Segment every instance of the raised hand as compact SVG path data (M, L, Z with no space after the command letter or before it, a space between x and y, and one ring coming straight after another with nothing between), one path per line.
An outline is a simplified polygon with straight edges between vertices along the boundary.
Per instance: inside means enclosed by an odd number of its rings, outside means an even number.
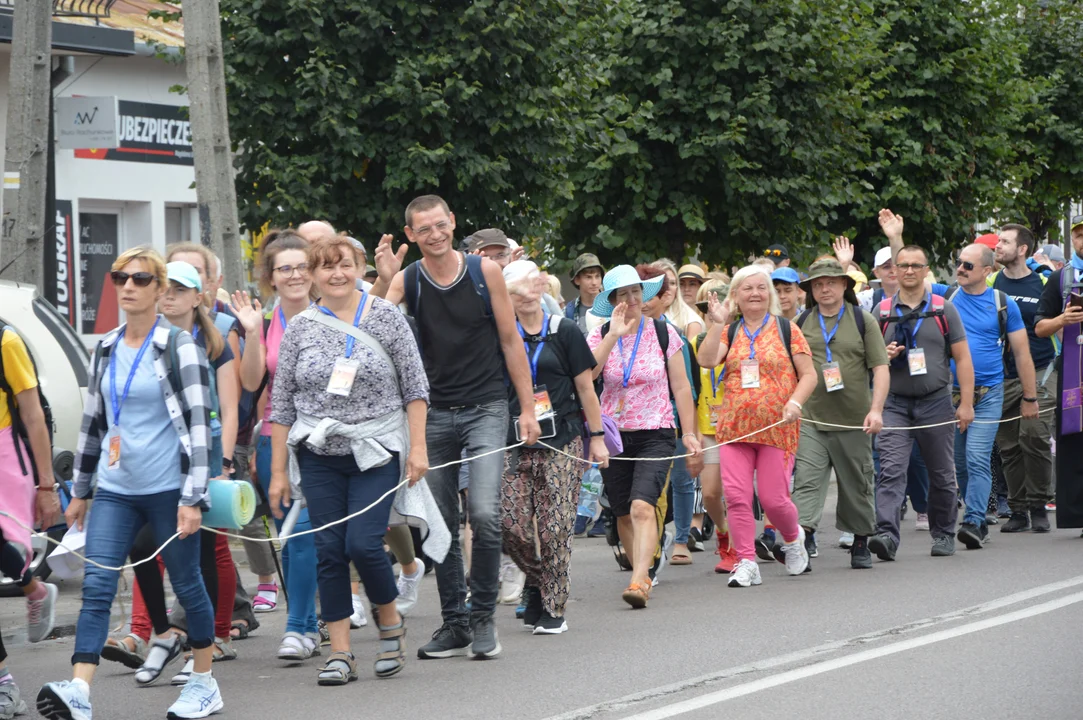
M262 305L258 299L251 299L247 291L238 291L233 293L230 305L232 312L245 330L246 334L259 332L262 322Z
M712 323L719 324L728 324L729 320L728 312L724 303L719 301L717 295L712 292L708 292L708 309L707 314Z
M627 317L627 303L620 303L614 309L611 318L611 329L619 336L625 336L630 334L638 328L639 320Z
M407 243L402 243L396 251L392 249L393 236L385 233L381 238L376 247L374 255L374 261L380 280L389 285L397 274L402 268L409 247Z
M834 239L833 247L836 259L842 266L844 270L848 269L854 258L854 249L849 239L845 236L839 236Z
M880 210L878 217L879 223L885 235L889 240L895 238L902 238L904 227L904 220L902 216L894 214L890 209L885 208Z

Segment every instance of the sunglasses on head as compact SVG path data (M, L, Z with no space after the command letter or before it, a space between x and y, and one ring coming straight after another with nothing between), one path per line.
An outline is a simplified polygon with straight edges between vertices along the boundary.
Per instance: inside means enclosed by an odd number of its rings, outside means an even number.
M769 249L764 251L764 255L768 257L774 256L777 257L781 257L783 253L778 249Z
M152 273L144 272L129 273L121 271L113 271L109 274L115 286L120 287L124 287L130 278L137 287L146 287L157 278Z

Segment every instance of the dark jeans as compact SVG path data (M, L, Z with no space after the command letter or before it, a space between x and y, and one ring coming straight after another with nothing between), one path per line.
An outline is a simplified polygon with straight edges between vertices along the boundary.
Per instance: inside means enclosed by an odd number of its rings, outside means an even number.
M384 605L394 601L398 595L395 577L383 544L394 496L393 492L366 513L316 533L317 579L323 620L329 623L349 618L353 612L349 566L352 559L370 602L375 605ZM339 456L319 455L302 447L297 454L302 486L312 526L320 527L367 508L400 482L400 468L397 454L385 465L361 472L352 455Z
M451 535L450 549L443 563L437 565L436 572L443 622L451 624L467 625L471 617L492 616L498 593L502 543L500 494L504 467L504 453L496 452L469 462L470 485L467 495L469 520L472 528L471 609L469 614L465 606L467 590L460 542L459 465L429 471L427 481ZM508 434L509 412L507 402L497 401L483 405L451 409L429 408L426 435L430 465L437 466L462 458L463 450L469 458L504 447Z
M933 538L954 535L957 518L954 450L955 430L950 424L940 427L917 430L891 430L879 433L878 442L881 465L876 485L877 532L889 535L896 544L900 544L899 523L906 486L908 469L915 440L927 465L929 476L928 513L931 533ZM946 422L955 418L951 398L946 391L922 398L909 398L889 393L883 413L885 427L906 427Z
M131 552L136 535L145 524L150 524L154 530L156 547L161 545L176 531L179 490L146 495L125 495L98 490L86 522L86 557L103 565L114 567L122 565ZM162 553L174 592L187 613L190 646L197 649L211 646L214 635L214 610L200 574L199 564L201 532L185 538L172 540ZM88 562L84 574L82 599L83 603L78 622L72 663L98 663L100 652L108 636L110 612L117 588L118 573L100 568Z
M927 503L929 487L928 471L921 453L920 447L916 442L912 448L907 475L906 494L915 513L922 514L927 513ZM879 478L880 468L880 458L878 446L874 435L873 442L873 454L875 469L875 476Z

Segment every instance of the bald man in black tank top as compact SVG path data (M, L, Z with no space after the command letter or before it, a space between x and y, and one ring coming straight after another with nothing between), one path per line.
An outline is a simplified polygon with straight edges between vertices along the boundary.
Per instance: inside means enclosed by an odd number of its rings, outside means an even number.
M455 218L441 197L421 196L407 206L405 234L420 249L424 259L418 263L414 305L423 359L430 384L430 405L426 434L430 465L437 466L459 459L464 449L470 458L503 447L507 438L508 394L505 377L509 378L524 411L519 418L521 437L530 445L541 435L535 414L530 370L500 268L492 260L481 260L481 269L491 300L491 314L467 269L466 256L454 250ZM417 654L424 659L471 655L477 658L495 657L501 649L492 617L497 599L501 556L500 495L504 460L503 453L495 453L470 462L469 516L473 532L470 587L471 609L466 611L466 582L458 536L460 522L457 466L430 471L426 477L453 538L446 560L436 568L443 624ZM379 276L372 293L398 305L406 299L403 265L408 245L392 250L392 235L383 235L374 256Z

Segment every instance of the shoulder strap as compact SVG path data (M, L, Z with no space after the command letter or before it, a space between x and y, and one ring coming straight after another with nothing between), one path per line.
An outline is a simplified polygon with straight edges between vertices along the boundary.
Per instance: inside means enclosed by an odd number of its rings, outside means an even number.
M549 330L549 334L554 334L558 333L561 322L563 318L559 315L550 315Z
M790 321L782 315L776 317L776 319L780 335L792 363L793 357L791 344L792 336L792 330Z
M959 290L959 286L957 284L951 286L942 298L946 300L950 300L955 297ZM934 292L933 297L938 297Z
M667 320L662 319L654 319L653 321L655 328L658 341L663 357L663 361L668 361L669 333Z
M733 344L736 337L738 323L735 321L730 323L727 332L727 346L732 347Z
M182 397L183 385L180 374L180 367L178 347L178 340L181 330L175 326L170 326L165 353L163 357L166 365L167 375L174 394ZM213 372L212 368L209 372Z
M18 410L15 401L14 394L6 378L3 363L2 349L3 335L8 329L7 324L0 324L0 387L5 393L8 412L10 417L13 443L19 462L21 472L25 476L27 472L25 461L22 454L17 429Z
M299 316L332 328L355 338L370 349L390 367L397 383L398 374L396 366L386 349L375 338L356 327L337 318L325 314L313 307L309 307Z
M1002 342L1007 346L1007 320L1008 310L1006 293L1000 290L994 289L995 303L997 313L999 329L999 335Z
M467 254L466 257L466 269L471 278L476 290L481 297L485 304L486 310L486 317L493 317L491 296L489 292L482 268L482 260L481 256Z
M412 316L416 317L418 305L420 297L420 272L418 266L418 260L407 266L404 272L404 295L406 302L408 313Z
M931 294L931 313L940 329L946 344L950 345L949 337L950 329L944 310L945 302L949 299L935 294ZM954 295L958 285L953 290L949 290L950 294Z
M873 307L881 303L885 297L885 293L882 287L878 287L874 289L872 299Z
M804 324L809 316L811 315L812 311L811 309L805 309L796 319L797 326L803 329Z
M566 303L564 310L564 317L574 320L576 316L576 310L580 301L578 299L573 302Z
M234 326L234 320L231 316L224 312L219 312L214 315L213 324L223 337L224 341L228 342L228 335Z
M864 343L866 327L864 312L863 308L859 305L850 305L854 315L855 322L858 332L863 344Z

